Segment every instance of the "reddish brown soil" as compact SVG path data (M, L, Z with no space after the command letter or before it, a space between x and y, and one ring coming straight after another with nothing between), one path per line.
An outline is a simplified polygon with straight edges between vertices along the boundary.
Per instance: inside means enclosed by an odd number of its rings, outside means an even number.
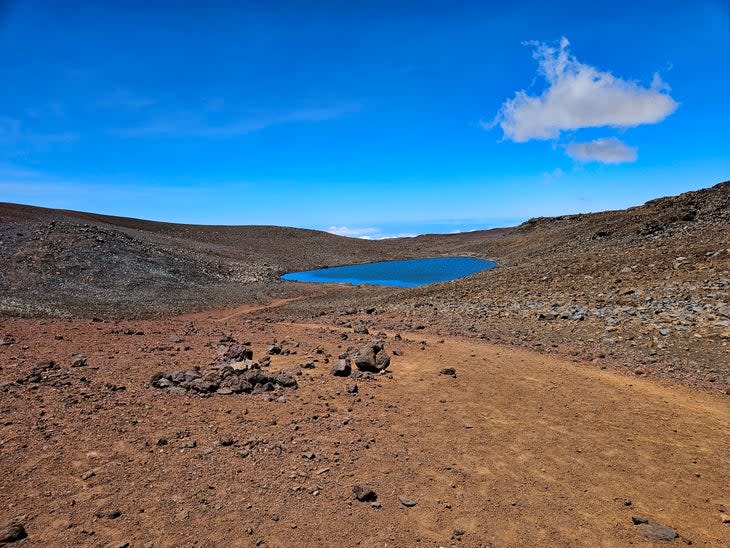
M681 535L674 543L692 542L696 546L728 546L730 527L720 519L729 502L730 408L727 397L604 370L593 364L461 338L404 333L402 342L387 333L386 348L404 353L393 357L389 374L356 381L330 376L329 363L348 346L370 339L325 318L309 324L265 321L270 310L239 309L158 320L113 323L78 320L0 319L0 333L12 333L15 343L0 348L0 521L22 521L29 536L17 546L282 546L653 546L632 523L632 515L670 526ZM251 343L257 360L274 340L295 354L272 356L272 371L314 360L315 369L302 369L298 389L280 389L272 395L173 395L149 385L153 373L211 363L222 332ZM61 366L36 382L19 383L39 361L53 359ZM380 509L354 499L355 484L367 484L377 493ZM88 356L87 366L71 368L72 355L81 352ZM455 367L457 378L438 374L443 367ZM398 494L418 503L409 509L398 501ZM356 382L359 393L347 394L345 386ZM122 513L116 518L103 517L113 509ZM123 335L128 328L145 334Z

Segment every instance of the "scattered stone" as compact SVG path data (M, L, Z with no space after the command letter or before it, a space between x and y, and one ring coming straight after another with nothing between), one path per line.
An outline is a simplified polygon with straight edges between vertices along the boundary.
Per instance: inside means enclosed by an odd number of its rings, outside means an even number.
M644 523L636 525L636 530L647 539L663 541L674 541L679 535L677 531L670 527L659 524Z
M94 471L88 471L83 474L82 473L81 479L83 480L87 480L95 476L96 475Z
M331 374L335 376L343 377L347 377L351 374L352 370L349 359L338 359L333 365L331 369Z
M282 349L280 345L275 344L270 346L269 346L267 350L267 354L272 355L278 355L282 353Z
M369 334L369 331L365 325L361 323L358 323L353 329L353 331L358 334Z
M403 506L410 507L414 507L417 503L417 502L404 496L400 495L397 496L397 497L399 501Z
M306 452L302 454L302 457L309 460L313 460L315 458L315 454L311 452Z
M151 385L156 388L167 388L173 386L173 383L169 377L165 374L160 372L155 374L152 378L150 382Z
M27 533L22 524L16 524L7 523L0 525L0 547L6 543L12 543L23 539L27 537Z
M235 442L236 441L232 438L223 438L219 440L218 441L218 445L225 447L232 446Z
M354 394L358 392L358 385L354 383L347 385L346 390L347 393Z
M730 524L730 515L729 515L725 513L721 513L720 515L720 519L721 523L726 524Z
M368 502L377 500L377 495L370 487L363 485L355 485L353 488L353 492L357 500L363 502Z
M648 523L648 519L641 517L636 516L632 516L632 521L634 525L637 525L644 524Z
M87 358L85 355L81 354L77 354L73 356L72 357L71 367L75 368L79 367L83 367L87 365Z
M448 367L448 368L442 368L439 374L441 375L450 376L454 378L456 378L456 372L455 368Z
M94 517L101 519L116 519L122 515L121 511L117 509L101 509L94 512Z
M253 352L251 348L247 346L235 346L230 348L222 347L219 357L223 362L245 362L253 359Z

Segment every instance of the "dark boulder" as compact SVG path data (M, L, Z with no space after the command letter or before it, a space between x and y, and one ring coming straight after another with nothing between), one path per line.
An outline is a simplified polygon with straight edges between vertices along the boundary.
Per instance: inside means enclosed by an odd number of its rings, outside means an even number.
M276 384L277 384L283 387L290 388L296 388L298 385L296 380L290 373L284 372L280 372L275 378Z
M242 375L244 379L254 386L261 384L271 383L275 382L275 378L272 374L259 369L254 369L246 372Z
M373 372L377 373L387 368L390 363L390 358L384 349L383 344L379 341L370 341L355 352L353 356L353 360L357 368L362 371Z

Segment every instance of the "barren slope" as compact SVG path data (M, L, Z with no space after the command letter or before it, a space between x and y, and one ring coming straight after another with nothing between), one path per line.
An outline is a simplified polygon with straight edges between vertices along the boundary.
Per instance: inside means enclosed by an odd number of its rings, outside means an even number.
M266 322L267 311L219 322L219 316L115 323L1 319L0 331L12 333L15 343L0 348L2 399L0 435L0 518L23 523L29 537L23 545L121 546L258 545L277 547L302 546L659 546L631 521L635 517L671 527L679 536L674 543L719 547L730 543L730 527L721 522L727 499L730 408L725 397L633 378L538 353L456 338L443 340L417 333L386 334L386 349L403 354L393 356L389 374L353 380L330 376L329 368L343 348L369 340L329 321L309 325ZM149 385L153 373L214 364L221 341L250 341L257 361L276 340L284 354L272 356L268 371L293 367L300 388L250 395L181 395ZM353 486L364 483L376 492L378 507L354 499ZM33 374L38 360L55 359L59 366ZM89 358L84 366L69 367L79 350ZM456 378L438 374L444 366L456 368ZM358 393L347 393L347 385L357 385Z

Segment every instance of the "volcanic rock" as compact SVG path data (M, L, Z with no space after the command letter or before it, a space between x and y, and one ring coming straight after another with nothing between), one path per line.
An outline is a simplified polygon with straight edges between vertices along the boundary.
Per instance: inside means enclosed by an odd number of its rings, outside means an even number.
M672 528L661 524L641 523L643 524L636 525L636 530L646 538L651 540L668 541L672 541L679 536L678 532Z
M355 485L353 488L353 492L357 500L363 502L368 502L377 500L377 495L370 487L363 485Z
M14 524L6 523L1 525L0 526L0 546L21 540L27 537L27 534L22 524Z
M343 377L347 377L351 374L352 370L349 359L338 359L333 365L331 369L331 374L335 376Z
M369 342L357 350L353 356L353 360L357 368L362 371L377 373L387 368L390 363L390 358L385 351L382 342L373 340Z

